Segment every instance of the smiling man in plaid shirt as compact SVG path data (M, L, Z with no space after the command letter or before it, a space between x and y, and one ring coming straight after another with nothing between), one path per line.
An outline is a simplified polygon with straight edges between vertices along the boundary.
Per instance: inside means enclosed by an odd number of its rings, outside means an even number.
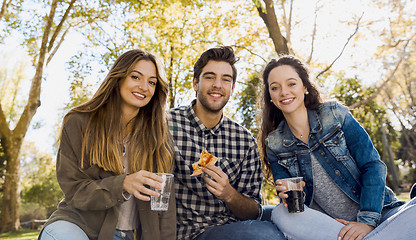
M237 72L234 63L237 61L232 47L221 47L210 49L204 52L194 66L193 88L196 92L196 98L190 106L171 109L168 122L175 144L175 191L176 189L178 239L195 239L199 240L210 239L285 239L281 232L269 221L259 221L262 213L260 190L262 181L262 169L257 146L255 140L250 132L232 120L223 115L223 108L229 100L235 85ZM198 161L201 153L204 149L218 158L218 162L214 165L209 165L203 169L203 175L191 176L193 171L192 164Z

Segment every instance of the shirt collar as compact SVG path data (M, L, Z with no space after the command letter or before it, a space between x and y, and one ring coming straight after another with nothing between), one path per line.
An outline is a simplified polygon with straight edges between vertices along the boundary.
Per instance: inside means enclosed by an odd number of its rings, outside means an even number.
M187 109L187 117L190 121L192 125L196 128L197 131L201 132L206 133L210 132L211 134L218 135L219 131L223 125L224 123L224 115L222 115L220 120L218 124L212 128L210 129L207 128L198 117L193 109L193 107L196 103L196 99L194 99Z

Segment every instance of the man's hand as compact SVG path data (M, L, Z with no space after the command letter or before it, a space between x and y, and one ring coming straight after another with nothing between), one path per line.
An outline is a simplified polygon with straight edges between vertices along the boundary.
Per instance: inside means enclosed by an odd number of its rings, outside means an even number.
M259 212L259 206L254 199L249 197L245 196L239 192L229 183L229 179L227 175L219 168L212 165L208 165L202 169L204 173L208 174L212 179L206 176L204 178L206 184L206 188L219 199L223 200L234 215L241 220L257 219L256 218Z
M234 195L238 192L230 185L228 177L221 169L213 165L208 165L201 170L208 175L213 178L211 179L204 175L204 179L206 184L207 189L219 199L220 199L228 203L232 201Z
M362 239L375 228L371 226L364 223L356 222L351 222L341 219L334 219L341 223L346 225L340 232L338 236L338 240L360 240Z

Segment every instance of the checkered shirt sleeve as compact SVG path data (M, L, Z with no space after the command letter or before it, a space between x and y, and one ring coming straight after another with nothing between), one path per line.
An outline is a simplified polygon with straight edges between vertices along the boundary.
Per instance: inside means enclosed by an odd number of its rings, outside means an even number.
M193 173L192 163L198 161L203 148L218 158L217 166L228 175L230 184L240 193L251 198L260 204L261 200L260 192L262 180L262 171L257 144L249 131L230 119L224 116L218 125L211 129L207 129L197 117L191 106L172 109L168 115L168 122L175 144L175 187L177 203L177 239L192 239L209 227L221 225L238 221L222 200L216 198L205 186L203 174L196 176L189 176Z

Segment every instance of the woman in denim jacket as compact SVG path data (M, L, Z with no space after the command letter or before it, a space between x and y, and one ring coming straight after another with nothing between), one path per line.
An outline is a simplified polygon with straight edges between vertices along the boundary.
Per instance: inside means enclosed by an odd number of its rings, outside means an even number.
M412 199L409 203L399 201L393 192L385 185L386 167L380 158L367 133L354 118L347 108L336 102L322 103L319 92L309 79L309 73L303 62L292 56L283 56L278 60L273 60L267 64L263 73L264 93L262 127L260 135L260 142L266 168L272 172L279 198L286 199L287 195L280 179L298 176L302 176L304 181L305 203L308 207L301 213L288 213L286 203L278 205L273 211L272 220L289 239L364 239L410 239L416 237L416 199Z

